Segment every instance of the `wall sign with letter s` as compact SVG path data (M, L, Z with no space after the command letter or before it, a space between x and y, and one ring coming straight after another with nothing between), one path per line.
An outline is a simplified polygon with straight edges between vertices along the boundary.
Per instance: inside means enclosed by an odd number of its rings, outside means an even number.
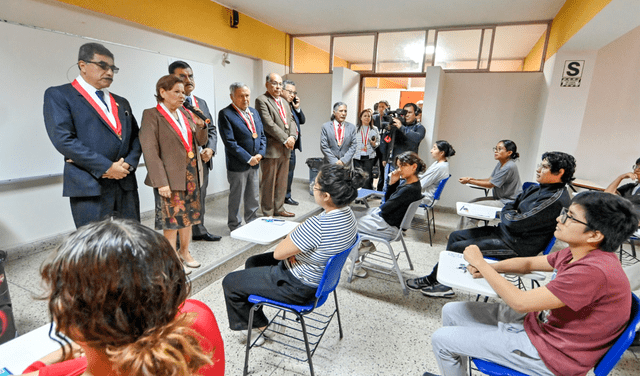
M562 79L561 82L561 87L580 87L581 79L583 72L585 60L568 60L565 61Z

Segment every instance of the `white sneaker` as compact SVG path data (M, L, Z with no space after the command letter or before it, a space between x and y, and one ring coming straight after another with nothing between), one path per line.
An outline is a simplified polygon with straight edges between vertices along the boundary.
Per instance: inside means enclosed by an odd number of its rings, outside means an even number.
M367 272L364 268L362 268L360 260L355 263L354 271L353 269L353 275L359 277L359 278L363 278L367 277L368 273Z
M264 344L265 340L265 336L263 335L259 337L258 337L254 344L252 345L259 346L260 346ZM239 332L243 335L242 342L245 342L247 338L248 334L248 330L242 330ZM251 339L253 342L253 337L260 335L260 330L256 328L255 328L253 329L252 330L252 339Z

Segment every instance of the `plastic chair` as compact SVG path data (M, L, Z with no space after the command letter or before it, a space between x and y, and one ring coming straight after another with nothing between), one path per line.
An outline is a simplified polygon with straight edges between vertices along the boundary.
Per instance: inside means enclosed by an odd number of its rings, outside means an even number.
M275 319L279 318L277 323L297 334L301 333L303 338L283 333L279 334L299 343L303 341L306 352L306 360L284 352L262 346L267 350L301 361L308 361L311 376L314 376L312 357L329 325L334 316L337 315L340 340L343 336L337 297L335 290L339 282L342 269L347 258L356 245L360 242L358 235L354 244L349 248L336 255L332 256L327 263L316 293L316 299L306 305L295 305L283 303L255 295L249 295L248 301L255 304L250 311L244 368L243 375L248 375L249 352L263 332L250 342L254 312L262 306L267 306L279 309L271 320L265 330L266 332ZM335 302L335 309L327 315L314 311L323 305L332 291ZM303 349L289 343L276 340L272 337L272 341L281 344L286 348L302 352ZM288 319L286 312L292 313L296 317ZM312 323L305 323L305 316ZM300 324L301 330L297 328L296 322ZM296 326L289 326L290 322ZM312 336L312 342L308 338Z
M636 333L636 327L640 321L640 299L634 294L632 294L632 305L629 323L623 332L596 365L593 372L597 376L603 376L608 375L618 362L624 353L633 341ZM484 360L473 358L469 360L476 366L478 371L491 376L527 376L527 375L498 364ZM471 376L471 367L469 367L469 375Z
M639 241L640 240L637 236L633 235L631 235L629 239L626 241L629 243L631 250L631 257L635 259L637 258L635 247L635 242ZM619 258L621 263L623 262L623 252L627 253L625 252L623 248L624 242L620 246L619 254L620 254Z
M380 243L384 243L388 249L388 255L380 250L374 253L370 253L362 256L362 267L366 269L375 271L391 275L395 272L399 280L404 294L408 295L409 293L405 285L403 277L397 261L402 252L405 254L411 270L413 270L413 265L407 250L407 247L403 237L403 230L410 228L412 220L418 207L422 202L422 198L410 204L404 216L399 229L396 235L392 239L388 239L369 234L360 234L360 241L365 240ZM403 251L395 254L390 243L398 240L402 242L403 247ZM357 251L352 258L351 266L349 271L348 282L351 282L355 265L355 260L358 256Z
M429 233L430 246L432 246L431 224L433 227L433 233L435 234L436 230L434 213L433 209L435 205L439 200L444 187L451 176L450 174L447 178L443 179L439 182L434 195L433 200L429 203L423 203L418 207L424 208L426 215L426 226L424 226L424 219L422 219L422 223L420 223L414 219L412 223L412 229L424 230L426 229Z
M355 202L360 202L364 204L366 208L369 208L368 200L374 198L380 198L384 197L384 193L385 192L368 189L367 189L362 188L358 189L358 195L356 199L355 198Z

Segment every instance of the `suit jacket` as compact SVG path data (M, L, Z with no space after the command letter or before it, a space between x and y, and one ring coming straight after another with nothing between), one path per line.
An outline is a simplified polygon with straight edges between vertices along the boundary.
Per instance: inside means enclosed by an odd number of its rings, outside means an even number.
M299 113L294 109L292 105L290 107L292 115L297 125L297 129L298 133L296 143L295 141L294 149L299 149L297 150L302 151L301 148L301 138L300 125L305 123L306 119L304 114L302 110L300 109Z
M140 140L148 173L145 181L146 185L156 188L167 186L172 190L186 191L186 164L187 152L182 141L182 137L178 134L160 112L155 107L144 110L141 123ZM193 145L194 152L197 157L199 180L202 184L202 162L196 147L207 143L207 127L196 126L192 121L186 110L180 108L187 118L188 124L192 131Z
M290 157L290 150L285 147L284 143L289 136L297 137L297 129L294 118L291 114L290 108L283 99L283 105L289 126L286 130L284 124L280 116L278 107L275 101L268 92L257 97L255 101L255 108L260 115L267 140L266 153L265 158L271 158Z
M208 148L212 149L215 157L217 150L217 131L214 119L211 114L207 104L205 100L201 98L194 95L197 101L200 108L206 117L212 121L207 128L208 133L207 142L201 148ZM213 158L206 162L205 164L208 169L211 170L213 169Z
M258 137L254 139L246 123L236 110L232 104L220 111L218 117L218 124L220 129L220 133L225 147L226 163L228 171L241 172L246 171L250 168L257 169L260 165L250 166L248 162L255 155L260 154L264 157L266 153L266 145L267 141L259 114L254 108L249 107L248 109L253 116Z
M118 107L118 117L122 125L121 139L109 124L105 122L87 100L70 84L47 88L45 92L43 109L45 125L48 135L54 146L64 157L65 161L70 158L73 162L65 162L63 174L63 197L84 197L101 195L101 176L117 161L121 158L136 170L141 154L141 148L138 136L138 125L133 115L129 102L125 99L111 93ZM137 189L135 173L133 172L117 182L123 190L131 191Z
M324 156L324 163L335 163L339 160L341 160L345 166L349 166L354 156L357 149L356 128L354 124L344 121L344 138L341 146L338 145L335 132L332 120L322 125L320 144L321 150Z

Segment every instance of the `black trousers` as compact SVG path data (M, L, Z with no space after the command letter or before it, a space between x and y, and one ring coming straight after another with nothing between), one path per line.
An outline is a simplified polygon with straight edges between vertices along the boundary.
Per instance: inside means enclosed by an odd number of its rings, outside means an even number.
M372 189L373 175L372 177L375 159L362 156L361 159L353 159L354 167L361 169L368 174L368 176L364 184L363 188L368 189Z
M116 180L108 179L101 179L101 196L77 197L70 197L70 206L76 229L91 222L99 221L107 218L111 216L140 221L140 208L138 190L127 191L122 189Z
M290 272L286 268L283 261L274 259L272 252L251 256L245 263L245 270L232 272L224 278L222 283L229 323L230 330L247 330L250 311L253 304L248 301L249 295L257 295L284 303L301 305L307 304L314 299L317 288L306 285L300 281ZM252 328L259 328L268 325L268 320L261 308L254 313Z

